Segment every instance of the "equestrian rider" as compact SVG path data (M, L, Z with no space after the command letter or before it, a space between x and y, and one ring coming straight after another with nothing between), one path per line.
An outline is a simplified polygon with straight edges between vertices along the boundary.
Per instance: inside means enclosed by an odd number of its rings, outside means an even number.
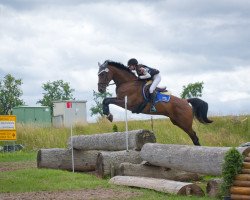
M151 105L150 112L156 112L155 104L155 100L156 94L154 91L160 82L161 80L161 78L159 70L140 64L138 64L138 62L135 58L131 58L128 62L128 67L133 73L137 74L138 78L140 79L147 80L151 80L153 81L149 89L150 95L150 99Z

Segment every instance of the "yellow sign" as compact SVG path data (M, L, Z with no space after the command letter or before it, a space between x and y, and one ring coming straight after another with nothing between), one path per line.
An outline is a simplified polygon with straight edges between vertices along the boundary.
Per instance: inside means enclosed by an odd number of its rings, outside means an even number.
M16 116L14 115L0 115L0 140L16 140Z

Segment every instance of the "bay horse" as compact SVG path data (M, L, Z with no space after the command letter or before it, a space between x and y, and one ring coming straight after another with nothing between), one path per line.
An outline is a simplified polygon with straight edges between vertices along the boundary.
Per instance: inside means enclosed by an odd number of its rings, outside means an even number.
M145 84L146 80L139 80L136 75L129 70L126 66L120 63L107 60L102 64L98 63L99 65L98 78L98 91L102 93L106 92L106 88L107 88L111 80L113 80L116 87L116 97L111 97L103 99L103 114L106 115L108 120L112 122L113 116L110 112L109 108L109 104L113 104L123 108L125 107L125 101L124 97L127 96L127 109L131 111L135 110L139 106L145 101L142 93L142 89ZM145 107L140 113L155 115L163 115L169 117L172 123L180 128L188 134L192 141L194 145L200 146L199 139L196 134L192 127L194 115L198 120L200 122L205 124L213 122L207 118L208 104L204 101L198 98L182 99L177 97L173 95L170 95L170 101L167 103L163 102L159 102L155 105L157 112L150 112L150 103L147 103ZM192 106L191 108L190 103Z

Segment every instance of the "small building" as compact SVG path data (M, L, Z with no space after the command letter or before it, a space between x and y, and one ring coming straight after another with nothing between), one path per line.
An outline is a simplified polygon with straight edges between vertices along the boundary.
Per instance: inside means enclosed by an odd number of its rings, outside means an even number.
M87 119L86 104L87 101L83 100L82 101L76 100L62 100L60 101L54 101L53 104L53 116L52 120L53 126L58 127L62 127L62 126L66 127L70 127L71 125L80 124L85 124L87 123Z
M13 115L16 115L16 122L19 123L32 124L49 125L50 127L51 123L51 112L49 107L45 106L17 106L19 107L14 107L12 110Z

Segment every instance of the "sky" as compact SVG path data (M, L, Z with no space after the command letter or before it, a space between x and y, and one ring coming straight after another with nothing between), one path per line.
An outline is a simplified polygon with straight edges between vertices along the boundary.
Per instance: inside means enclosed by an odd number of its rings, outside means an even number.
M97 91L98 72L98 62L103 63L106 59L126 64L129 58L135 58L141 63L160 70L162 80L160 85L165 86L171 91L173 95L180 96L184 85L204 81L204 86L202 99L209 103L209 116L226 115L235 115L250 114L250 77L250 0L211 0L207 1L193 0L186 1L182 0L123 0L119 1L111 0L12 0L0 0L0 79L2 80L6 74L10 74L17 79L22 79L23 83L21 87L23 94L22 98L27 105L35 107L37 101L43 98L42 85L50 81L62 80L69 83L71 88L75 89L74 96L77 100L87 100L87 109L88 121L95 121L96 117L91 117L89 108L95 105L93 101L93 90ZM115 106L109 107L116 120L124 120L124 110ZM128 119L143 119L151 116L129 113ZM109 90L115 97L115 86L110 86Z

